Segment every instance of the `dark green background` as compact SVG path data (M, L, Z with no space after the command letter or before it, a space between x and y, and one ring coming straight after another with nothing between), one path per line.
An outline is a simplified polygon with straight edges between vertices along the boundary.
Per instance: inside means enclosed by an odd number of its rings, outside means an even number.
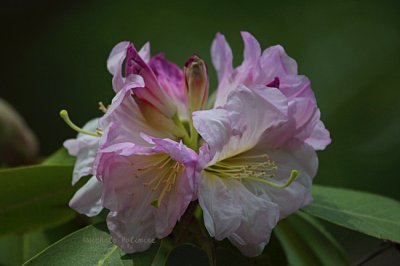
M19 1L4 1L1 11L1 50L0 95L11 103L21 112L40 139L42 155L49 154L60 146L64 139L75 135L58 116L60 108L67 108L75 122L81 125L91 118L100 114L97 110L97 101L109 102L112 97L111 78L106 69L106 59L113 45L122 40L131 40L140 47L147 40L151 41L153 54L161 51L180 66L194 52L203 57L211 65L209 50L214 34L219 31L225 34L234 51L236 64L241 62L243 44L238 31L247 30L254 34L264 47L279 43L285 47L290 56L297 60L300 72L310 78L319 103L323 119L331 133L333 141L326 151L320 153L320 168L316 183L343 186L376 192L400 199L399 186L400 116L399 91L400 63L400 30L399 5L394 1L335 1L327 3L294 1L282 3L278 1L187 1L183 2L159 1L48 1ZM216 88L215 75L212 71L212 88Z

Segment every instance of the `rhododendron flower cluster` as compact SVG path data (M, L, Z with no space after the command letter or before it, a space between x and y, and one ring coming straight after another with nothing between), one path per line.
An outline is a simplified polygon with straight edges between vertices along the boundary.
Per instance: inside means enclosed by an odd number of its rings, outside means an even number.
M62 111L61 115L70 126L80 132L76 139L67 140L64 145L77 159L73 175L73 185L83 176L92 175L89 180L71 199L70 206L79 212L91 216L97 215L104 207L108 210L107 223L113 241L127 253L139 252L148 249L152 242L124 241L128 239L140 239L163 238L169 235L192 201L197 201L203 212L204 224L210 235L218 240L227 238L246 256L256 256L261 253L278 221L301 208L312 200L310 190L318 165L316 150L323 150L330 142L329 133L321 122L316 100L307 77L298 75L296 62L286 54L281 45L273 46L262 51L258 42L251 34L243 31L244 49L244 58L241 65L234 69L232 52L223 35L217 33L211 48L212 62L217 72L219 81L212 109L205 110L208 97L209 87L206 63L198 56L192 54L182 68L165 59L163 55L150 56L150 44L146 44L138 51L131 42L121 42L114 47L107 62L108 69L113 76L112 83L116 95L109 106L100 105L103 115L99 118L90 121L81 129L71 122L66 111Z

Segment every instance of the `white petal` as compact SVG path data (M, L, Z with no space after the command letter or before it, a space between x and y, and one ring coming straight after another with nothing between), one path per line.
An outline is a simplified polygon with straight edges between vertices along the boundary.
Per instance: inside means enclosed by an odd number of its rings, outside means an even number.
M199 190L199 203L203 210L204 221L207 229L211 236L216 238L217 240L221 240L231 235L240 226L241 214L240 202L238 202L238 199L235 194L225 182L218 177L210 174L204 173L200 181Z
M149 63L150 59L150 43L148 42L146 42L143 46L138 53L145 63Z
M79 213L84 214L90 217L94 216L100 213L103 208L102 205L101 198L103 187L101 182L99 182L95 176L92 176L87 183L78 190L70 201L69 206L74 209Z
M73 178L72 182L73 186L81 177L93 174L93 165L98 147L100 138L79 133L76 139L70 139L65 141L64 146L68 149L69 154L77 157L73 172ZM98 119L96 118L86 123L83 129L90 131L95 131L98 125Z
M113 89L117 92L123 87L125 82L124 79L122 66L123 68L123 62L126 56L126 50L129 44L129 42L125 41L117 44L112 50L107 61L107 67L109 71L113 76Z

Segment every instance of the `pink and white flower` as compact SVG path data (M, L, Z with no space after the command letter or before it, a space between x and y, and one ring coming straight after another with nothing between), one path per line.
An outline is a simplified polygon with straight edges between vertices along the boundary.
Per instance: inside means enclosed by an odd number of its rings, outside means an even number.
M132 43L124 42L117 45L111 53L108 62L108 68L113 75L113 87L117 94L96 127L101 128L101 137L78 135L77 140L70 140L65 143L71 154L78 156L75 177L90 174L94 174L87 184L79 190L69 204L79 212L89 215L97 214L103 206L109 210L107 221L113 240L117 244L127 253L143 251L153 243L145 240L164 237L170 234L176 223L183 214L189 204L196 196L194 176L198 156L194 151L183 144L183 140L192 144L197 143L197 135L193 138L184 124L190 122L188 97L183 71L160 55L149 59L149 47L147 43L138 53ZM201 59L196 59L198 64L203 65ZM125 62L125 75L122 74ZM86 129L94 131L95 127ZM206 93L207 86L202 93Z
M193 114L194 125L206 144L201 149L199 161L203 169L200 174L198 195L200 205L203 209L205 225L211 235L218 240L227 238L247 256L258 256L268 241L272 230L278 221L301 208L311 201L310 188L316 172L318 163L315 149L323 149L330 142L329 133L319 119L319 112L312 92L305 77L297 76L296 64L294 60L288 57L280 46L268 48L262 55L258 42L248 33L242 33L245 44L244 60L241 66L233 70L231 51L223 36L218 33L212 47L213 61L218 73L220 83L217 91L216 108L205 111L198 111Z
M297 65L279 45L271 47L262 52L257 40L245 31L242 35L245 45L243 63L235 69L232 65L232 52L223 35L217 34L211 49L213 63L217 71L219 82L214 108L210 110L204 110L208 95L207 69L203 60L194 55L187 61L183 70L167 60L161 55L150 58L150 47L148 43L138 52L130 42L122 42L114 47L106 64L113 77L113 85L116 95L103 116L98 120L92 121L79 131L90 135L79 134L77 139L64 142L70 153L78 157L74 171L73 184L83 175L93 175L89 182L78 191L69 204L79 212L91 216L100 212L104 207L110 210L107 221L113 240L127 253L143 251L148 248L152 242L141 240L164 237L169 235L191 201L198 199L203 210L205 226L210 234L218 240L227 238L247 256L258 256L268 242L272 230L279 220L296 211L311 201L310 188L318 166L316 151L324 149L330 142L329 133L320 119L320 113L308 78L297 74Z

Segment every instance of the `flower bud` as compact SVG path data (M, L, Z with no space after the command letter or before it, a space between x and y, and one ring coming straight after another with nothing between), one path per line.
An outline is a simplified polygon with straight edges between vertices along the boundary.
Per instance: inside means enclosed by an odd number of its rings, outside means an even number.
M15 166L23 164L30 164L36 162L38 155L38 142L35 135L27 125L23 119L12 106L0 98L0 164L4 164L10 166Z
M185 87L190 111L194 111L204 109L208 96L208 88L209 84L207 72L207 68L205 62L196 55L192 55L185 64L184 70L185 78Z

